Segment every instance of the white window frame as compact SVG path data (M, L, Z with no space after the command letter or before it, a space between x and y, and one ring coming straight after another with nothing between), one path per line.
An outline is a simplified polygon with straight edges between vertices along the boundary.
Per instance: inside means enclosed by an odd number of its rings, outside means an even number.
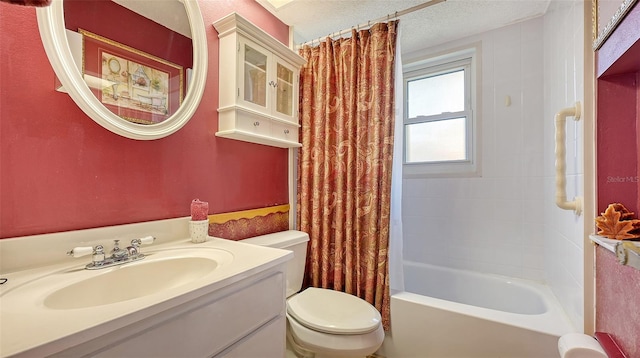
M406 126L412 124L464 117L466 118L466 144L467 160L461 160L430 162L417 162L407 163L406 158L406 144L403 140L403 174L404 178L437 177L473 177L481 175L480 154L480 117L478 107L480 92L478 88L480 81L480 44L439 55L422 57L403 66L404 115L403 138L406 138ZM465 111L413 118L408 118L408 83L412 80L434 75L450 73L461 69L465 69Z

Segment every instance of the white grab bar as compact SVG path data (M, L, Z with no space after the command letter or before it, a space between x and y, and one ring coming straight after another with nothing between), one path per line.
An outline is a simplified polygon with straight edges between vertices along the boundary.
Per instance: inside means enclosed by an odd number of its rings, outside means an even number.
M580 120L581 114L581 106L580 102L576 102L574 107L565 108L559 111L555 116L555 154L556 158L555 162L556 176L556 205L560 208L566 210L573 210L576 215L581 215L582 207L582 198L578 196L572 201L567 201L566 194L566 148L565 140L566 142L565 125L567 116L573 116L575 121Z

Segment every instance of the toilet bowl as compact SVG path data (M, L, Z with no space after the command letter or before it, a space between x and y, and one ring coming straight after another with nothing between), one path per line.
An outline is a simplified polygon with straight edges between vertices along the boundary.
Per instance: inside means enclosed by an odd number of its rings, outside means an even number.
M597 340L592 337L582 333L569 333L560 337L558 341L558 349L561 358L607 358L607 354Z
M369 303L353 295L328 289L310 287L300 292L306 259L308 236L305 232L290 230L282 232L246 239L241 242L258 245L291 250L294 254L293 260L289 261L286 268L287 286L287 302L286 306L287 328L287 342L298 357L313 357L317 358L328 357L365 357L372 354L379 349L384 339L384 331L382 326L380 313Z
M326 356L335 357L364 357L374 353L381 345L384 339L384 333L379 312L367 302L355 296L332 290L311 287L287 300L287 315L290 343L296 347L307 351L314 352L316 357Z

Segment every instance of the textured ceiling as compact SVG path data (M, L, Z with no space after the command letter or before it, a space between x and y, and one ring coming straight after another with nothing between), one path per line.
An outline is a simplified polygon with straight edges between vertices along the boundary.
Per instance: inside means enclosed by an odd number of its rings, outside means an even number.
M411 13L400 17L402 53L408 53L500 27L544 14L549 4L549 0L446 0L446 1ZM281 7L276 9L264 0L256 0L282 21L294 29L294 42L298 44L366 23L426 2L422 0L294 0Z

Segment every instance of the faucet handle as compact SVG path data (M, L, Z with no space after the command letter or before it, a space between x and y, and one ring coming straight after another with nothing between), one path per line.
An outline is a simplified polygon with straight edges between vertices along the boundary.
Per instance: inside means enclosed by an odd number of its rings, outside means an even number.
M93 251L92 262L94 266L99 266L103 264L104 264L106 256L104 251L104 247L102 245L98 245L94 247Z
M147 237L137 238L139 239L134 239L131 241L131 245L136 246L152 244L155 240L155 237L151 236L145 236Z
M91 247L76 247L71 250L67 252L67 255L72 256L76 258L88 255L93 253L95 248Z
M66 254L75 258L76 258L92 254L92 263L87 266L87 268L96 268L99 266L103 265L105 261L105 257L104 248L102 245L97 245L94 247L75 247Z
M111 257L112 259L120 261L127 258L129 256L128 255L127 251L119 247L119 241L121 240L115 239L117 240L112 240L114 241L114 245L111 251Z

